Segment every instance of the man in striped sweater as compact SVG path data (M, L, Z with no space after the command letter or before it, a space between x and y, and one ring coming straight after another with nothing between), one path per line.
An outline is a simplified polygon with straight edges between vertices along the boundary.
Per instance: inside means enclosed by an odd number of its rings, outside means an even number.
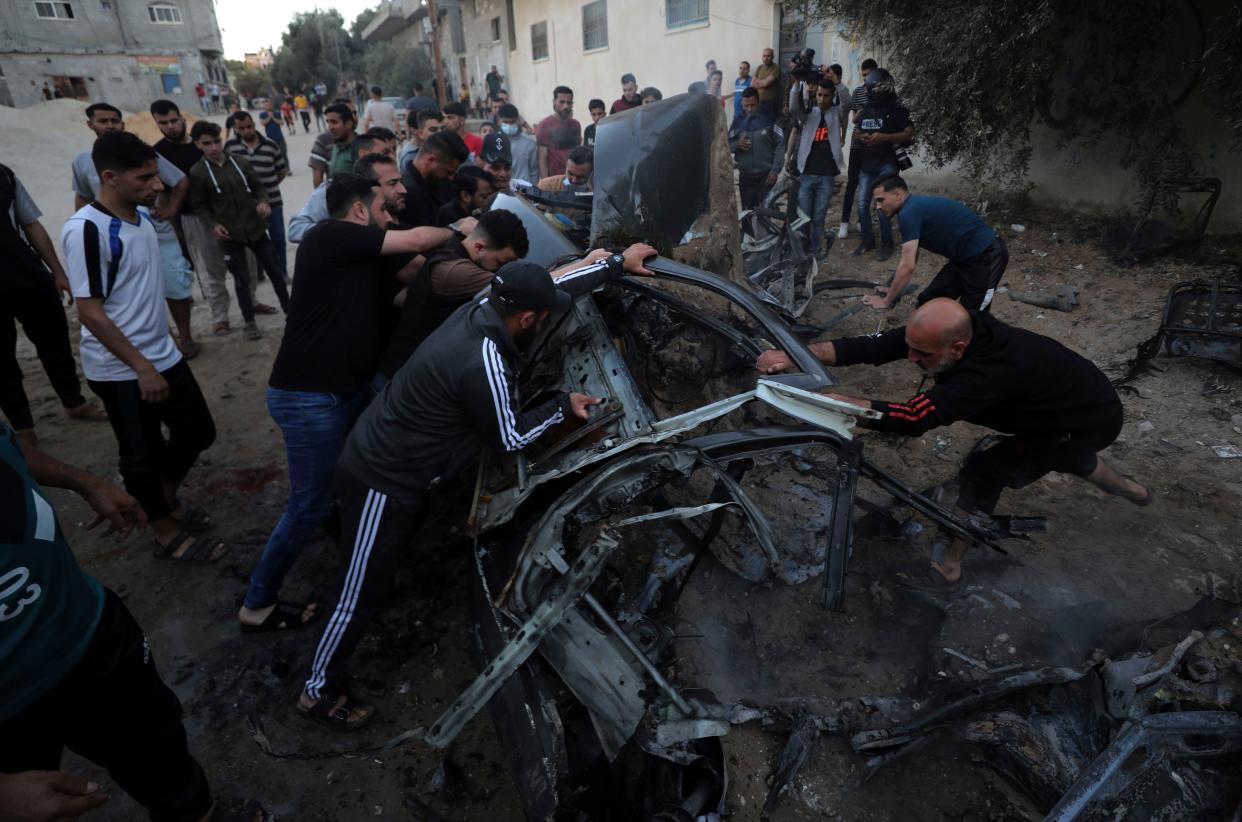
M289 169L281 146L258 132L253 119L248 112L240 111L232 116L234 136L223 145L228 154L246 158L267 193L270 213L267 219L268 233L277 262L287 271L286 235L280 184L288 175ZM261 310L256 304L256 313L271 314L276 310Z
M657 253L652 247L638 243L621 254L608 255L554 280L541 266L518 261L503 265L493 280L488 297L462 305L418 349L359 418L345 444L337 469L337 486L342 516L341 545L349 549L333 612L322 634L298 708L304 717L341 730L355 729L370 720L375 708L351 699L340 684L343 665L390 591L400 557L408 551L430 487L442 477L452 477L475 460L483 449L518 452L551 428L573 416L586 421L589 407L603 401L580 393L563 393L525 412L517 398L516 365L550 315L566 312L575 300L623 273L651 275L642 262Z

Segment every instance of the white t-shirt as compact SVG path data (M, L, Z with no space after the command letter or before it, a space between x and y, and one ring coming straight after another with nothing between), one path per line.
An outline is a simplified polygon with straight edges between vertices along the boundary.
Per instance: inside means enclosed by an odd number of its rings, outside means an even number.
M371 100L367 104L364 114L363 121L369 121L370 127L378 126L397 132L395 113L394 105L383 101Z
M92 159L90 151L85 151L76 156L72 164L72 188L75 194L87 200L97 200L100 192L101 181ZM158 175L165 188L171 190L186 176L181 170L161 155L157 155ZM169 221L153 220L160 242L167 244L178 244L175 229Z
M98 203L91 203L78 211L65 223L61 235L62 250L73 295L77 298L102 298L105 314L140 352L162 373L182 359L171 337L165 311L165 292L158 238L149 214L141 210L136 224L115 216ZM84 374L89 381L125 381L137 379L136 373L103 345L83 323L81 330L80 355Z

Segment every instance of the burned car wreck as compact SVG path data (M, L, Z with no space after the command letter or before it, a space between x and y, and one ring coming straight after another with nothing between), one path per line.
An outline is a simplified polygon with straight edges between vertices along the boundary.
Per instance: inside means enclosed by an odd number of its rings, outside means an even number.
M703 583L708 568L767 591L763 603L780 599L782 591L814 588L812 623L847 606L847 576L858 526L895 540L927 528L1003 552L1001 523L963 520L868 457L853 429L866 412L816 393L836 381L806 347L818 328L801 324L788 303L751 286L738 254L736 222L719 226L719 168L724 127L708 97L681 96L600 123L594 198L502 194L491 205L518 213L529 231L532 261L549 267L580 256L588 247L647 239L664 254L648 264L654 279L628 277L581 301L540 334L518 383L523 405L534 406L558 391L576 391L607 399L586 422L569 421L522 452L481 461L469 523L476 540L470 598L479 675L433 723L412 736L443 749L484 709L491 715L528 819L711 820L725 816L730 775L724 737L748 722L790 736L772 771L765 817L826 734L847 738L869 775L910 752L932 745L964 745L991 752L991 769L1009 789L1012 818L1088 819L1144 808L1136 818L1198 818L1235 811L1240 795L1233 755L1242 749L1242 720L1225 661L1205 661L1221 683L1195 680L1181 656L1097 655L1083 663L1026 669L980 662L969 681L937 684L933 698L783 694L779 673L747 694L745 682L730 684L729 662L711 661L715 620L737 618L735 603L709 597ZM771 346L788 351L799 372L756 380L753 360ZM971 604L952 601L915 604L932 615ZM680 136L662 153L647 150L671 128ZM1176 801L1189 816L1154 813ZM761 656L753 623L749 641Z

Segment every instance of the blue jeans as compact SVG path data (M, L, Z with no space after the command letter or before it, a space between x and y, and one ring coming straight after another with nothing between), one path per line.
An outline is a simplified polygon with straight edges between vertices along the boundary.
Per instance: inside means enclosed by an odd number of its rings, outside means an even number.
M803 175L799 179L798 208L811 219L811 229L809 253L813 255L818 254L825 232L825 218L834 189L834 178L826 175Z
M861 226L861 238L864 246L874 246L875 240L871 220L871 214L873 210L872 196L876 180L884 176L898 174L896 165L889 164L872 173L861 169L859 173L858 196L859 219ZM893 244L891 219L877 210L882 244L888 246Z
M287 262L286 230L283 215L283 207L272 207L268 222L268 233L274 247L275 255L277 261L285 273L287 282L291 277Z
M277 524L251 577L245 600L245 608L261 609L275 602L284 577L300 554L305 544L328 513L333 491L336 464L346 437L370 398L367 391L344 394L287 391L268 387L267 400L270 415L282 430L287 454L289 478L289 498L286 510Z
M390 378L377 371L372 380L370 387L372 397L378 397L391 382Z

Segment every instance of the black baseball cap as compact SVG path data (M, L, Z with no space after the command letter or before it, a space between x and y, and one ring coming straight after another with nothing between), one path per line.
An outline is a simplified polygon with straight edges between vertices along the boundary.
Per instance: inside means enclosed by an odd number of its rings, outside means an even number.
M490 164L502 161L512 165L512 154L510 142L506 135L496 132L483 137L484 142L481 151L481 156L484 161Z
M490 299L510 310L551 311L557 315L569 309L573 302L572 295L556 286L550 274L542 267L530 262L514 261L506 264L499 269L492 282Z

